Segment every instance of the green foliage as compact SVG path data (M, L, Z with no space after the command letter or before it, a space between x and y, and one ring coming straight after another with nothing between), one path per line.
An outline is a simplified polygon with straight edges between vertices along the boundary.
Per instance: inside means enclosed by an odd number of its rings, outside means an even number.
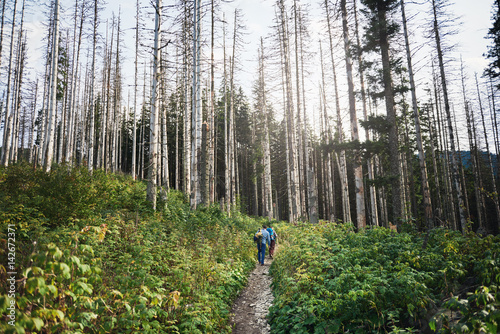
M466 280L477 275L484 281L499 277L497 255L493 250L498 247L498 238L487 240L472 236L464 237L459 234L441 229L434 230L429 235L427 249L422 248L423 238L417 234L396 232L383 228L367 229L354 234L352 225L321 224L317 226L306 225L295 227L284 225L276 227L282 244L271 269L274 280L275 303L269 312L273 333L330 333L353 332L359 333L414 332L426 326L430 315L435 313L436 306L442 298L457 291ZM497 295L497 283L488 289L488 294L483 289L473 295L474 300L467 303L474 306L462 311L464 321L480 323L484 328L493 328L498 318ZM493 262L487 250L495 253ZM456 304L447 303L443 307L455 307Z
M106 175L103 171L97 170L91 174L86 168L70 168L66 166L55 166L48 174L40 169L33 169L28 165L14 165L0 171L0 209L4 212L12 212L21 203L32 210L39 212L43 217L47 218L45 225L52 227L74 223L90 217L104 216L107 212L121 208L129 210L143 210L147 207L145 193L145 185L134 181L130 176L112 175ZM78 224L81 229L84 224Z
M109 175L97 170L91 174L82 169L57 168L47 175L28 166L13 166L0 171L1 220L0 224L0 279L6 283L8 270L3 265L7 264L6 244L9 223L15 225L16 243L16 264L15 323L13 327L8 322L10 299L6 289L0 284L0 332L11 333L229 333L228 321L231 304L246 282L248 274L255 264L255 251L251 235L261 223L236 213L230 218L215 205L191 211L184 195L174 190L168 194L165 209L161 212L152 212L146 202L144 184L121 175Z

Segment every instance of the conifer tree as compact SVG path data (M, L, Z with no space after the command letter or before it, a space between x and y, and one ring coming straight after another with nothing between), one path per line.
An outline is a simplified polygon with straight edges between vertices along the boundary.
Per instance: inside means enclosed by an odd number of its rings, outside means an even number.
M485 54L485 56L490 62L485 70L485 74L489 76L494 79L498 79L500 76L500 0L494 0L492 7L492 18L493 24L491 28L489 28L486 38L490 39L492 43L488 46L488 50Z
M370 50L379 50L382 62L382 76L385 102L388 126L388 134L390 158L390 165L393 220L399 223L402 216L401 197L400 165L398 131L397 129L393 82L391 70L390 45L390 40L397 31L398 27L395 22L391 21L390 16L396 9L399 3L397 0L362 0L362 3L368 8L367 14L370 21L370 26L366 33L367 44L365 48Z

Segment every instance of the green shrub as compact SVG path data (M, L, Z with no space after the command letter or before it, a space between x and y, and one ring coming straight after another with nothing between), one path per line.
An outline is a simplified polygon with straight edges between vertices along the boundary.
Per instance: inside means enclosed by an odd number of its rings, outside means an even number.
M289 225L279 226L278 233L287 247L281 247L271 268L274 284L275 301L269 315L273 333L336 333L347 332L374 333L415 331L427 325L428 312L432 313L439 301L445 296L455 292L467 280L477 276L484 282L492 282L500 277L497 260L498 239L480 239L475 236L464 237L457 233L439 229L430 232L427 249L422 248L424 236L414 233L397 233L384 228L373 228L354 233L351 225L320 224L316 226L306 225L295 227ZM493 326L498 317L496 287L490 286L488 295L482 290L470 296L467 303L459 301L460 305L469 305L467 309L461 308L464 321L475 322L475 326ZM444 307L455 307L457 303L449 302Z
M109 175L97 170L90 174L85 169L58 167L48 174L30 167L16 165L0 171L0 239L2 246L0 253L0 279L6 283L6 243L9 223L15 226L16 242L16 268L17 272L15 327L8 325L10 300L4 286L0 285L1 332L42 333L230 333L228 319L232 302L245 284L249 271L255 266L256 258L251 233L261 222L233 212L230 218L215 205L192 211L183 194L175 191L169 192L162 212L153 212L146 201L145 184L122 175Z

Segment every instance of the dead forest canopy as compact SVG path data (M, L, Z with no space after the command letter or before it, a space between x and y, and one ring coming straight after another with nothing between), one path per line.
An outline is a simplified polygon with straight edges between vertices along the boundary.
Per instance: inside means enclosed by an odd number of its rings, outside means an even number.
M54 164L128 174L147 183L147 197L153 208L163 205L161 199L170 188L187 193L192 208L218 203L224 211L235 207L248 214L295 222L300 220L350 222L360 229L370 225L425 230L442 225L463 232L471 229L481 234L498 233L500 227L499 182L499 134L496 113L500 71L498 1L491 1L491 28L485 36L491 43L484 56L489 63L482 73L471 75L452 44L457 30L451 0L435 0L406 4L403 0L275 1L272 21L267 23L270 32L249 45L245 14L228 1L129 1L112 13L103 0L53 1L1 0L0 75L1 84L0 119L1 165L6 166L25 163L50 171ZM33 40L38 38L40 47L33 50Z

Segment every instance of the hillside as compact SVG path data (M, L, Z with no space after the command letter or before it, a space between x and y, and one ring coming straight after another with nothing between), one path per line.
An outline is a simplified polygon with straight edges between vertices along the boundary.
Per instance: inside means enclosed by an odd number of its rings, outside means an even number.
M234 212L230 219L216 205L191 211L183 194L173 191L169 193L163 210L154 212L146 201L145 184L121 175L108 175L99 170L91 174L84 168L71 169L61 166L48 173L25 166L12 166L0 171L0 216L1 226L0 309L2 313L0 332L7 333L224 333L229 333L228 318L232 302L244 285L255 262L250 231L259 226L257 221ZM17 272L15 284L9 280L12 271Z

